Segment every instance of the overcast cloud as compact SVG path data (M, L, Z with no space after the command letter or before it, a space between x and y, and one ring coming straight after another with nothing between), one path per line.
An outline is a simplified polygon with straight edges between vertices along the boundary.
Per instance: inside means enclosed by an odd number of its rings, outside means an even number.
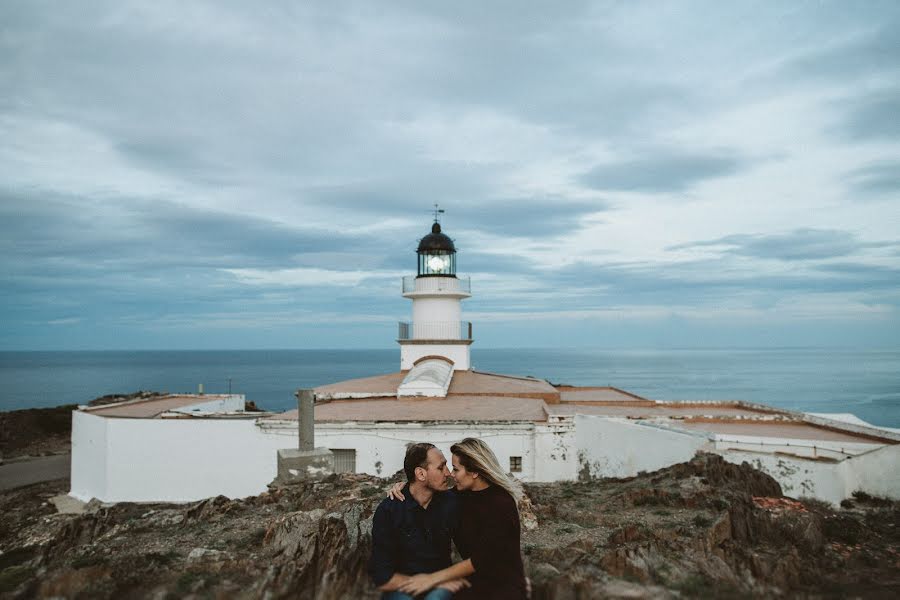
M433 203L446 209L442 225L457 243L459 272L472 276L473 297L463 305L481 346L681 346L842 344L897 347L900 334L900 6L895 2L756 2L386 3L94 2L7 1L0 4L0 338L0 349L390 347L410 306L400 295L399 278L414 271L416 241L429 230Z

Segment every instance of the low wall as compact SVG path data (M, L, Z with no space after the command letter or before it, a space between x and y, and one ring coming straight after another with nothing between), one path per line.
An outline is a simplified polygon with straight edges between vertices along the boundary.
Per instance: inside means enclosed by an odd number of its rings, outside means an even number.
M705 435L670 430L647 423L625 419L583 415L575 417L575 438L579 464L578 478L611 477L628 477L636 475L641 471L651 471L689 460L700 450L711 448L712 444Z
M74 497L87 501L94 497L102 499L106 497L107 467L107 440L106 429L107 419L77 410L72 413L70 493Z

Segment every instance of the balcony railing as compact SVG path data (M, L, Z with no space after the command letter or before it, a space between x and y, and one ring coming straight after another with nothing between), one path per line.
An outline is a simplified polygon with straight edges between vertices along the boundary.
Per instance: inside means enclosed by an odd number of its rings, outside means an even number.
M472 323L467 321L454 321L450 322L399 322L398 340L472 340Z
M470 277L427 277L405 276L402 281L402 293L421 292L441 292L439 291L471 293Z

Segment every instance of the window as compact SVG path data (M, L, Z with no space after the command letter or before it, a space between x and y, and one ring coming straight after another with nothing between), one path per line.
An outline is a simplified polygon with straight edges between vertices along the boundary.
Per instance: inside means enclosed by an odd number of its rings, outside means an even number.
M510 472L516 473L522 471L522 456L511 456L509 460L510 462Z
M333 453L334 465L334 473L356 473L356 449L338 449L330 448L331 452Z

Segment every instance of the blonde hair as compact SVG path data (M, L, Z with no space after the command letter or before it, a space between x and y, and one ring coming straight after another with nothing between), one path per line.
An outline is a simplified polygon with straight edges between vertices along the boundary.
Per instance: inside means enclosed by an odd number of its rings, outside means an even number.
M496 456L486 443L476 438L465 438L460 442L451 446L451 453L457 456L467 471L478 473L489 483L497 486L508 492L517 504L523 495L521 484L509 476L500 465Z

